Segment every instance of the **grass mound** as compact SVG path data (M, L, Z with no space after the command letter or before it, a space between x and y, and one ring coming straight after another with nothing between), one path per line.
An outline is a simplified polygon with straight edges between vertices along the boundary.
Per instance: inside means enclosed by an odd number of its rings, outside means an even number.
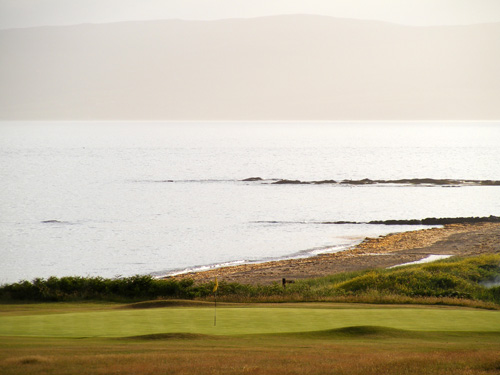
M129 304L121 306L118 308L131 309L146 309L153 308L176 307L200 307L200 306L204 307L213 305L213 303L204 301L188 300L156 300L152 301L146 301Z
M372 336L397 336L408 335L410 331L386 327L376 326L353 326L349 327L346 327L330 331L332 334L359 337Z
M309 338L330 339L334 339L351 338L355 339L360 338L374 339L381 338L411 338L420 334L417 332L389 327L379 326L363 325L361 326L349 326L340 328L301 333Z
M484 288L480 282L496 278L500 273L500 254L456 260L446 260L429 264L417 265L386 270L377 270L369 272L336 285L336 290L354 294L375 290L379 292L415 297L444 297L474 299L499 303L500 301L496 288Z
M438 338L446 338L450 340L474 339L479 342L500 339L500 332L462 331L435 331L415 330L395 328L386 326L364 325L358 326L348 326L339 328L305 332L281 334L287 337L292 337L308 339L329 340L344 340L348 339L357 340L382 340L391 339L414 340L434 340ZM276 336L280 336L280 334L273 334Z

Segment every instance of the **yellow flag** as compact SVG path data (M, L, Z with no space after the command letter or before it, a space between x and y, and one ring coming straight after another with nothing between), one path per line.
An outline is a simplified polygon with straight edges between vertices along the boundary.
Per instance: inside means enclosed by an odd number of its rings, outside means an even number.
M216 292L218 288L218 284L217 277L215 277L215 284L213 290L214 294Z

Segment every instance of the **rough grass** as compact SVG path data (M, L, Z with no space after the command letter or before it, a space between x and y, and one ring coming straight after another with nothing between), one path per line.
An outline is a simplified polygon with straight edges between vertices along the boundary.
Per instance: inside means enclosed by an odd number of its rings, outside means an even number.
M5 362L8 365L31 365L44 364L52 362L51 357L38 355L26 355L28 356L15 357L6 359Z
M488 255L466 259L437 262L429 264L417 265L386 270L371 271L337 284L336 290L353 293L365 292L369 290L375 290L399 295L425 297L451 297L495 301L495 296L482 286L479 282L495 278L500 272L500 255Z
M8 342L0 339L0 373L5 375L32 374L62 375L71 374L152 374L204 374L219 375L246 374L271 375L284 374L399 375L403 374L458 375L497 375L500 368L500 346L498 337L489 338L466 333L451 340L449 336L427 338L423 336L419 338L391 337L381 337L386 333L364 328L344 330L348 338L334 334L318 335L309 338L303 335L287 336L276 335L270 336L231 337L221 340L179 337L163 340L59 339L14 338Z
M427 264L412 265L387 269L371 270L353 273L347 273L303 281L298 281L287 288L289 293L300 294L304 296L343 297L358 297L365 298L370 294L381 296L389 296L410 299L435 298L442 298L466 300L500 305L500 290L496 288L487 288L483 286L482 282L494 279L500 275L500 254L493 254L461 259L451 258Z

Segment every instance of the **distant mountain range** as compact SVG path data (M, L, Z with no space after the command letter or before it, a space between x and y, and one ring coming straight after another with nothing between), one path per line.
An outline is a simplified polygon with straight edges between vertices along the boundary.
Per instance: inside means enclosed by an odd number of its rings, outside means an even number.
M319 16L294 15L213 21L191 21L169 20L0 30L0 120L347 120L500 120L500 23L465 26L412 27L372 21L341 19Z

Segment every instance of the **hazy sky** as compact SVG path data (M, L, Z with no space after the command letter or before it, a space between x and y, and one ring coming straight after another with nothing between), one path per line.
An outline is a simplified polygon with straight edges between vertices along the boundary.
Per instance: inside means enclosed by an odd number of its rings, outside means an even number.
M99 23L131 20L170 19L174 18L204 20L230 18L253 17L278 14L315 14L346 18L374 19L409 25L435 25L466 24L488 22L500 22L500 0L0 0L0 29L49 25L63 25L85 23Z

